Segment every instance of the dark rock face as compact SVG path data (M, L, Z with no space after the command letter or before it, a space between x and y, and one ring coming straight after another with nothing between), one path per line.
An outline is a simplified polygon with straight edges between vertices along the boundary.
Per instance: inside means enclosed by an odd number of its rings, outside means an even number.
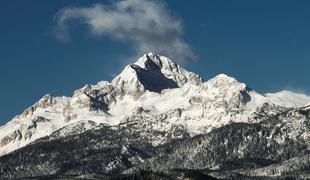
M86 96L90 98L90 111L99 111L97 110L107 111L108 109L108 104L103 101L98 100L98 99L93 97L85 92L84 92Z
M156 92L160 93L161 91L165 89L178 88L178 87L177 83L172 80L167 78L160 70L160 69L153 61L149 60L145 62L145 65L146 69L144 69L136 65L131 65L132 68L136 71L138 79L139 79L140 83L144 86L145 90L148 90L152 92Z
M9 135L2 138L0 142L0 147L8 144L9 142L17 140L21 140L22 139L22 135L20 131L18 130L15 131Z

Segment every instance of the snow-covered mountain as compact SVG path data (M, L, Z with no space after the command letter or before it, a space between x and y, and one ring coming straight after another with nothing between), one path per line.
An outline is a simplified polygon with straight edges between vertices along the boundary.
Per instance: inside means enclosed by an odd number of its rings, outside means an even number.
M186 70L168 58L153 53L149 53L144 55L134 63L126 66L123 71L110 82L102 81L94 85L87 85L75 91L72 97L55 97L49 94L45 96L32 106L0 128L0 157L7 158L11 156L2 156L15 150L22 149L13 153L25 153L23 149L37 147L46 153L43 147L50 142L62 142L71 137L77 137L84 133L90 137L84 137L87 141L91 139L88 149L107 148L92 138L99 135L94 132L102 135L101 140L112 143L116 140L105 133L110 133L122 139L118 146L120 154L127 153L126 160L130 165L114 159L115 166L108 165L112 169L119 166L118 173L141 163L157 154L168 151L162 159L170 161L164 167L187 168L212 168L223 165L221 154L215 155L210 159L209 155L216 152L204 147L213 146L218 149L225 149L230 136L243 137L230 147L236 152L227 155L227 159L234 157L243 157L250 158L253 154L245 156L242 151L245 147L252 150L257 146L275 148L281 144L286 147L285 139L299 139L298 146L310 146L309 123L309 108L303 107L310 104L310 97L287 91L265 94L259 93L233 78L223 74L219 75L205 82L199 75ZM264 143L255 143L242 136L248 132L256 132L247 136L251 139L264 139ZM278 157L287 155L286 148L282 148L283 153L272 153L273 160L280 160L273 157L277 155ZM212 137L218 137L222 134L222 139L218 139L219 144L210 143ZM208 156L209 160L200 162L202 151ZM158 165L165 164L157 157L151 161ZM195 150L190 159L184 159L185 154L191 152ZM279 135L276 127L280 127L286 132ZM178 167L179 157L183 157L184 163ZM263 170L258 170L241 173L255 173ZM268 133L269 133L257 137L255 133ZM240 127L244 132L234 132ZM162 170L158 167L150 166L155 170ZM172 149L171 145L181 144ZM249 145L243 145L247 142L253 142ZM278 139L269 140L273 138L273 134ZM83 151L87 148L81 145ZM131 151L127 148L137 148ZM253 131L256 127L261 130ZM307 147L301 149L306 152ZM4 161L0 159L0 166ZM110 173L109 168L104 171ZM226 134L233 131L235 134ZM143 153L138 149L148 152ZM8 169L12 168L5 164ZM227 152L231 151L228 147Z

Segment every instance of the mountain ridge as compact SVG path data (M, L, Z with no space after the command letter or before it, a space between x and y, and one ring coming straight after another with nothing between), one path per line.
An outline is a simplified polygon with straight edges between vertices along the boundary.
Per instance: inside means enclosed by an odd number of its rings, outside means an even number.
M251 168L244 171L238 169L237 175L257 175L261 172L269 172L269 166L273 163L278 163L270 168L281 167L281 163L295 157L294 161L287 161L291 164L300 163L295 161L306 161L307 157L297 159L296 155L307 155L310 143L309 103L310 97L290 92L269 93L265 94L259 93L252 89L246 84L224 74L220 74L206 81L196 74L186 70L168 58L152 53L147 53L138 59L135 63L125 66L122 72L111 81L101 81L94 85L87 85L74 91L72 97L55 97L49 94L43 96L40 100L0 128L0 171L8 177L19 177L49 175L45 173L50 172L57 176L65 176L72 173L78 176L88 173L102 173L109 176L114 174L127 173L140 169L145 170L149 169L160 172L166 168L171 176L181 177L192 168L203 174L209 174L213 167L218 166L228 177L232 173L223 168L235 163L232 167L245 168L247 163ZM20 162L22 157L29 159L30 165ZM102 159L97 159L91 155L94 150ZM102 164L100 169L94 167L96 161ZM294 152L289 152L291 145L296 145ZM32 160L25 156L30 154L38 160ZM75 157L84 158L86 166ZM72 154L60 149L74 150ZM168 164L162 162L160 158L168 160ZM50 164L43 163L45 156ZM249 162L245 162L239 157L245 157ZM42 170L34 169L42 164ZM171 169L183 169L179 173ZM257 167L266 169L250 170ZM226 149L217 152L213 149ZM65 142L74 143L72 147ZM110 150L116 151L108 156ZM260 165L261 161L270 163ZM226 143L230 143L230 148L226 147ZM257 154L251 153L256 148ZM209 168L207 173L202 168ZM61 159L58 163L54 157ZM188 152L188 159L185 155L184 152ZM204 152L209 159L205 160ZM66 161L71 163L67 168ZM34 172L26 172L29 168ZM284 158L276 159L277 155ZM225 156L218 152L227 153ZM77 148L75 153L73 146Z
M11 138L4 139L8 133L3 132L5 126L14 124L22 126L21 121L31 121L31 117L36 117L33 112L38 111L38 116L45 116L44 111L49 111L47 119L63 119L64 122L55 122L56 124L51 124L46 134L42 133L33 139L46 135L60 128L68 122L77 119L81 120L87 118L87 114L94 119L98 119L98 122L113 124L118 124L120 120L108 119L114 114L119 115L116 109L127 104L126 99L130 101L131 97L136 102L140 97L149 98L142 95L147 94L147 90L154 97L153 93L160 93L162 90L167 91L171 91L175 88L181 89L181 91L190 91L191 88L201 93L208 92L205 96L213 98L231 99L233 104L239 106L242 101L249 101L260 95L250 89L245 83L240 83L235 79L224 74L221 74L205 82L199 75L189 72L166 57L160 56L154 53L147 53L141 57L134 63L125 67L123 71L110 82L106 81L102 81L94 85L86 85L82 88L75 91L72 97L55 97L50 94L45 95L36 103L25 110L22 114L15 117L10 124L9 122L0 128L0 143L0 156L2 153L2 149ZM31 137L34 132L25 130L25 127L20 127L11 133L14 139L20 139L19 132L26 131L23 137ZM283 101L278 97L274 97L278 104ZM121 105L117 105L118 101L125 102ZM152 89L152 84L158 88ZM296 103L287 103L290 105L296 105ZM268 94L269 97L273 98L272 94ZM195 94L193 90L190 95ZM193 103L195 99L189 100ZM130 109L126 111L129 112L134 109ZM143 70L144 74L139 74ZM161 79L163 83L158 83ZM33 125L28 123L28 127ZM50 110L48 109L54 107Z

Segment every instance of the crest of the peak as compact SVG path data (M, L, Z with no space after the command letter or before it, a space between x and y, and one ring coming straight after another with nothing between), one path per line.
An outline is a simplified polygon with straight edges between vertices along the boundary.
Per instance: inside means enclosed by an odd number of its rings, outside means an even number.
M148 90L154 92L159 92L164 89L168 89L182 87L184 84L189 83L195 84L197 85L203 82L202 78L198 75L192 72L188 71L167 57L158 55L157 53L149 52L138 58L136 62L132 64L126 66L122 72L112 80L112 84L117 85L124 85L128 84L130 86L140 84L143 88L141 89Z

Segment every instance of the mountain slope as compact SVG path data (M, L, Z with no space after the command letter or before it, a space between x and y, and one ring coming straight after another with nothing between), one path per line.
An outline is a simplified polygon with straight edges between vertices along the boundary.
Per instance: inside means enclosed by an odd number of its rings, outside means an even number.
M263 176L281 176L285 177L307 172L310 166L308 157L309 153L310 107L305 108L283 109L275 115L266 112L264 117L252 116L261 119L260 123L232 123L216 129L208 133L191 138L185 129L173 128L164 132L152 131L146 128L140 128L131 122L127 122L119 126L110 126L93 122L82 122L59 130L50 135L40 139L33 143L12 153L0 157L0 173L6 178L40 177L44 176L57 177L78 177L82 175L93 174L102 177L108 177L134 173L140 169L166 175L170 177L183 177L188 170L196 170L195 174L200 174L218 177ZM169 139L164 145L153 145L153 137L157 137L165 133L165 138ZM93 124L92 129L80 132L86 124ZM69 129L76 129L75 133L69 134L64 134ZM274 111L270 108L264 107L261 111ZM293 168L285 168L289 163ZM177 135L180 139L172 139ZM147 136L143 135L148 132Z
M169 150L168 146L153 146L151 136L143 136L144 133L150 133L142 129L140 130L136 129L134 124L128 123L125 125L114 127L89 121L90 122L83 122L63 128L27 146L7 155L2 156L0 162L0 174L5 178L17 178L47 176L79 176L85 174L111 175L118 174L127 169L135 166L141 163L146 159L152 157L159 152L165 152ZM169 139L168 144L175 144L178 142L173 140L172 136L177 135L189 136L186 132L175 128L168 131L159 133ZM93 128L82 132L80 131L86 124L92 124ZM76 130L75 133L65 134L68 128ZM152 132L153 135L158 132Z
M207 134L197 136L186 141L174 150L171 154L165 155L154 162L153 164L159 168L163 167L195 169L201 169L225 166L221 162L236 160L253 159L245 163L253 162L254 165L256 160L260 162L279 162L296 156L310 153L310 125L309 121L310 117L310 107L305 107L283 111L274 115L268 115L266 117L258 117L263 120L258 123L233 123L217 129ZM235 168L232 166L227 166L230 169ZM162 164L167 163L167 165Z

